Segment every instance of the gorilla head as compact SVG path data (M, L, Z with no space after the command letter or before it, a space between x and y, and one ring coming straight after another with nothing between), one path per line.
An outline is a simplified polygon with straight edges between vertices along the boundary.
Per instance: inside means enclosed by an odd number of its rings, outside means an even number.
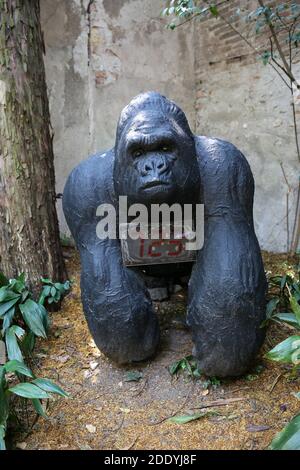
M154 203L172 203L177 202L181 204L197 202L200 179L196 154L194 136L191 131L184 113L177 105L160 94L153 92L148 92L136 96L122 112L118 124L115 148L114 182L116 195L128 195L128 204L143 203L147 205Z

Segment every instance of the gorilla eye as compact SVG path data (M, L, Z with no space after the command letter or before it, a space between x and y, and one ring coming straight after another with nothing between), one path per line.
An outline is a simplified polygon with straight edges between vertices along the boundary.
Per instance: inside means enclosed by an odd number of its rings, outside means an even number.
M138 149L133 152L133 157L136 158L140 157L142 154L142 149Z
M163 145L161 148L162 151L166 152L170 152L171 150L171 146L169 145Z

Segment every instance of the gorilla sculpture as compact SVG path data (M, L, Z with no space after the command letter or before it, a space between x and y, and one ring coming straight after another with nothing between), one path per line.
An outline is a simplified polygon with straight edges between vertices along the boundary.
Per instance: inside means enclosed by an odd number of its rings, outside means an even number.
M188 297L187 322L191 329L194 346L194 353L198 360L200 370L205 374L223 377L241 375L250 366L264 339L265 331L260 326L265 317L266 280L259 247L254 230L252 213L254 186L251 170L245 158L235 146L222 140L193 135L183 111L174 103L156 92L148 92L139 95L122 111L117 128L115 147L104 154L93 155L73 170L66 184L63 197L63 207L67 222L80 252L82 268L81 285L83 307L90 330L99 349L116 362L125 363L144 360L154 355L159 342L159 326L145 282L145 276L141 269L125 267L122 258L119 239L99 239L96 234L96 226L99 219L96 215L97 206L106 202L118 208L118 195L127 195L129 205L137 202L149 205L155 203L203 203L205 208L204 245L193 264L185 263L147 268L146 273L171 277L188 272L190 276Z

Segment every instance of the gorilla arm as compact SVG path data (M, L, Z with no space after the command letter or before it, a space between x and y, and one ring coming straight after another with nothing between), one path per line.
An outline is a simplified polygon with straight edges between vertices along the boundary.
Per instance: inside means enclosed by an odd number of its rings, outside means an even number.
M265 316L265 304L266 280L259 247L253 227L252 211L254 186L251 170L244 156L231 144L215 139L201 137L196 139L198 160L201 178L201 198L205 207L205 239L203 248L199 253L191 276L189 292L188 323L192 328L195 350L200 369L208 375L225 376L242 374L250 365L263 341L265 332L259 327Z
M159 326L146 288L143 282L135 272L123 266L119 240L99 239L96 234L96 227L99 220L96 216L97 207L105 202L117 207L113 186L113 167L114 155L112 150L106 154L101 155L97 154L91 157L76 167L70 175L65 187L63 199L63 208L68 225L79 249L82 267L81 278L81 289L84 312L92 335L98 348L112 359L119 363L125 363L147 359L154 354L159 341Z

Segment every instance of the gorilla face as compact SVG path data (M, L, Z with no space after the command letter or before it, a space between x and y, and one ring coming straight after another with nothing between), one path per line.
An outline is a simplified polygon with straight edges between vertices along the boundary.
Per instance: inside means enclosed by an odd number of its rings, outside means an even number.
M185 132L175 119L155 110L148 109L137 113L124 128L115 149L116 155L114 174L115 190L118 195L127 195L129 204L140 202L146 205L154 203L178 203L182 204L196 202L197 198L196 193L199 193L199 176L194 139L192 134Z

